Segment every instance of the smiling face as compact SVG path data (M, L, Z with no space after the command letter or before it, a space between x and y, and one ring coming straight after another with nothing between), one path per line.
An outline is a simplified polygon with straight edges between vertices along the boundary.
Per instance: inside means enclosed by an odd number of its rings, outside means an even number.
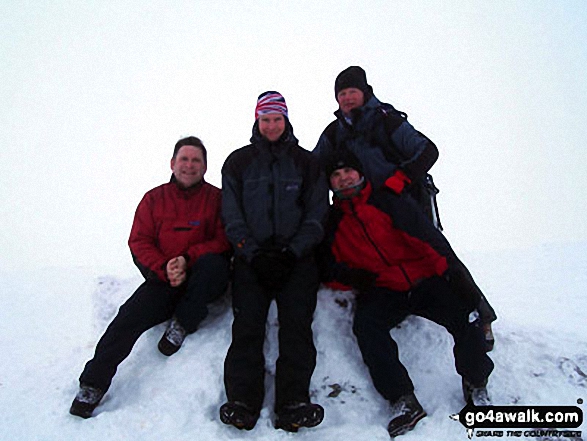
M336 170L330 175L330 185L333 191L343 190L348 188L352 188L360 183L361 177L360 173L356 170L350 167L344 167Z
M344 114L348 115L353 108L361 107L364 103L364 93L360 89L356 88L350 87L341 90L337 95L337 101L339 104L341 110Z
M259 131L262 136L266 138L271 142L277 141L281 136L285 130L285 119L284 115L277 113L272 113L259 116Z
M207 169L202 150L198 147L186 145L179 149L175 157L171 159L171 168L178 184L180 187L187 188L191 187L201 181Z

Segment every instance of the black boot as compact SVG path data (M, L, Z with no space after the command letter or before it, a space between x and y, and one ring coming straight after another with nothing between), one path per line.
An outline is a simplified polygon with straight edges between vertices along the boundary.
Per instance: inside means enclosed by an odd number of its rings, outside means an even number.
M486 388L487 380L486 380L481 384L477 386L471 383L463 378L462 383L463 395L466 402L469 403L469 402L476 406L490 406L491 402Z
M425 417L426 413L418 401L415 395L413 393L400 397L396 402L392 403L392 418L388 426L389 435L393 438L406 433L414 428L418 421Z
M324 415L324 409L320 405L307 402L302 402L298 403L294 403L284 406L278 411L276 413L275 428L291 432L297 432L300 427L314 427L318 425L322 422Z
M167 356L171 356L179 350L182 345L185 338L187 334L185 330L181 324L174 318L172 318L169 323L167 328L160 340L158 344L158 348L161 353Z
M103 391L97 388L82 384L70 408L70 414L84 418L88 418L92 416L93 411L97 407L104 395Z
M253 408L244 403L236 401L229 401L221 406L220 411L220 419L224 424L231 425L239 429L252 430L256 424L259 417L259 412L254 410Z

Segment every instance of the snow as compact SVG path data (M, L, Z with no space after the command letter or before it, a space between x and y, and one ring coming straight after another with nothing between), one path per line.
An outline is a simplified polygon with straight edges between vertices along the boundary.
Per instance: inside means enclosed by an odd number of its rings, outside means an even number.
M353 294L321 289L313 329L319 357L311 385L313 400L325 407L325 420L320 426L291 434L272 428L273 377L278 348L276 311L273 304L267 326L267 396L260 420L252 432L242 432L218 422L218 407L224 402L223 361L230 342L232 316L229 297L216 302L199 332L189 336L181 350L167 359L155 347L166 325L156 326L141 337L129 357L121 365L111 387L92 419L85 420L69 415L68 410L78 386L77 379L86 361L92 356L95 344L117 309L142 281L138 272L125 278L98 274L91 267L29 269L25 273L1 272L0 342L0 440L237 440L389 441L386 429L389 418L387 404L374 390L351 331ZM504 251L460 253L500 316L494 327L497 345L490 354L496 365L488 387L495 405L577 405L585 412L585 405L577 402L587 397L587 295L587 241ZM416 386L416 392L428 414L403 440L467 440L465 428L448 417L463 408L459 377L454 371L451 338L443 328L418 317L411 317L391 332L399 343L401 357Z

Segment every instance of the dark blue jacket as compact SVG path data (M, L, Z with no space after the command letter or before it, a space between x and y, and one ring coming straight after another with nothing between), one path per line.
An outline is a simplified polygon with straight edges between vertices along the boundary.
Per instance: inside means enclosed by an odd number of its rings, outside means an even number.
M325 132L323 132L313 152L323 161L335 148L346 148L354 153L359 159L363 167L364 174L371 183L375 189L382 187L386 180L399 168L414 182L423 178L438 158L438 151L435 145L419 132L405 119L393 112L386 116L382 109L393 108L389 105L381 103L374 95L369 100L363 106L352 110L351 123L347 122L340 109L335 112L337 119L335 140L336 146L332 145ZM396 123L397 128L389 135L384 118L400 118Z

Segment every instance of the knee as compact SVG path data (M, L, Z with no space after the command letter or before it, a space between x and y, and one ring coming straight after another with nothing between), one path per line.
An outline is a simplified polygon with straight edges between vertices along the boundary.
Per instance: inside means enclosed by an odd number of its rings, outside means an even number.
M227 258L221 254L217 254L209 253L199 257L194 266L199 269L203 269L205 271L224 271L228 272L229 262Z
M227 258L222 255L216 254L206 254L199 258L189 272L188 285L188 289L189 289L195 286L201 287L202 286L213 287L213 289L224 289L229 280L229 262Z
M252 315L248 314L243 311L236 310L232 327L233 335L233 340L246 341L259 340L263 341L265 339L266 327L266 318L260 316L256 314Z
M476 319L476 321L464 323L460 323L460 326L454 326L452 333L455 343L475 346L483 346L485 341L483 330L480 321Z

